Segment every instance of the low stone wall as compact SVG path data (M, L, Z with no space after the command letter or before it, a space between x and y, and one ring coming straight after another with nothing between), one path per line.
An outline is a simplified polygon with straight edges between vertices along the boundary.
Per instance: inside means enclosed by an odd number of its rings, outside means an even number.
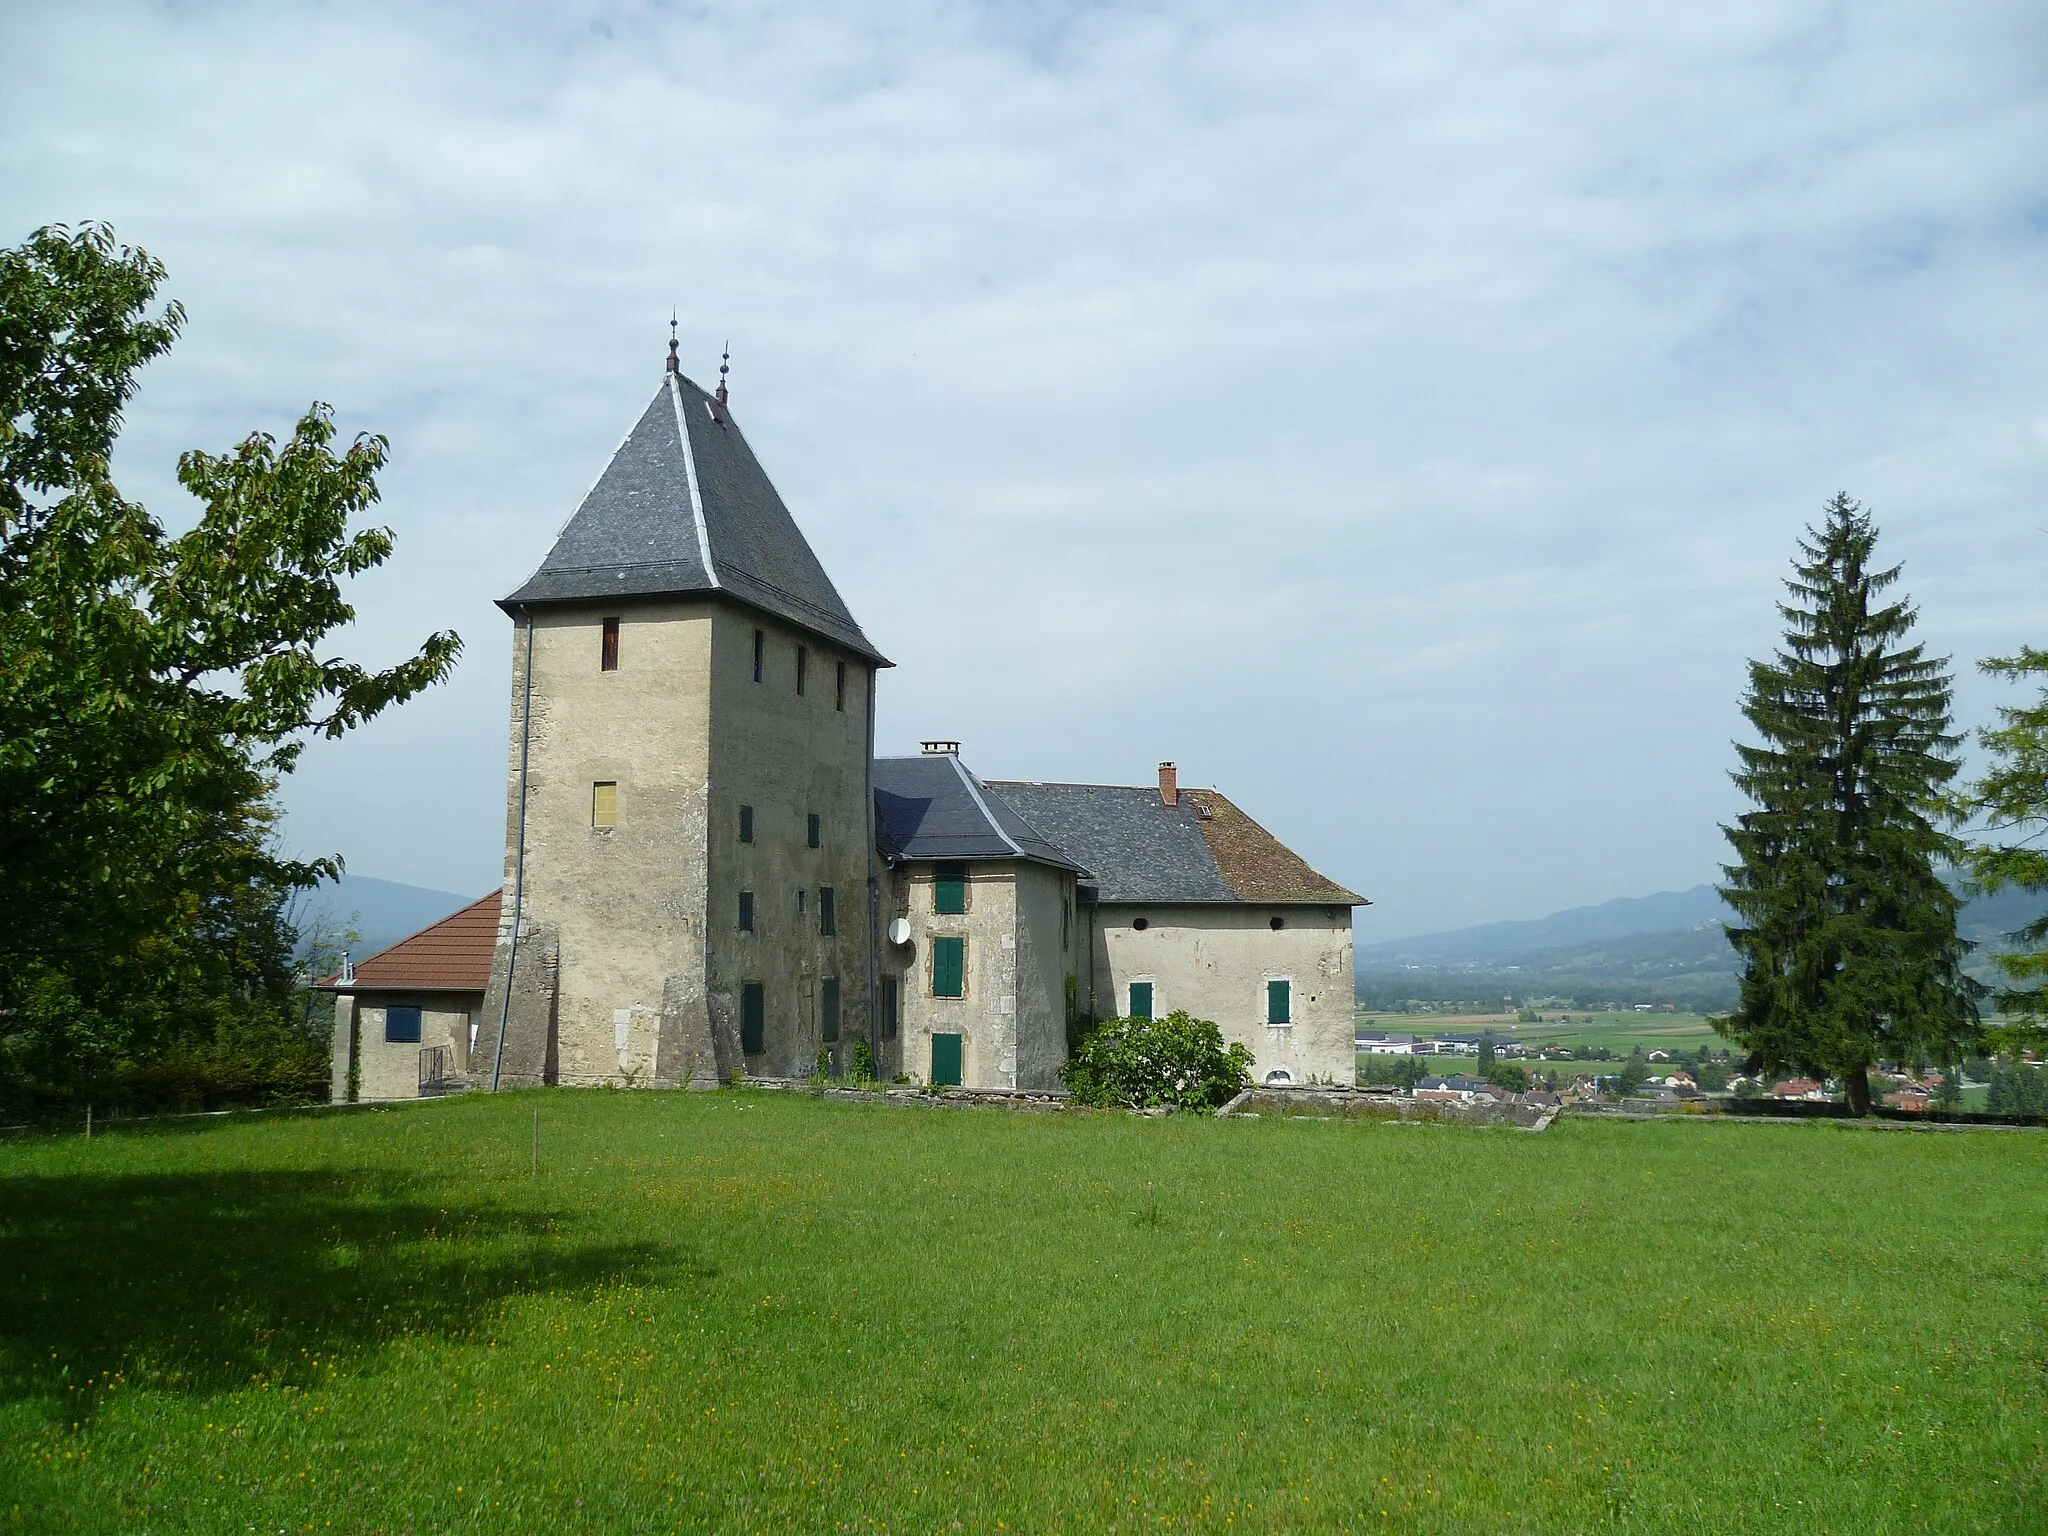
M1558 1113L1557 1106L1487 1099L1470 1103L1423 1099L1390 1091L1345 1088L1261 1086L1248 1089L1218 1111L1218 1118L1276 1116L1339 1119L1354 1118L1483 1125L1511 1125L1536 1132L1546 1129Z

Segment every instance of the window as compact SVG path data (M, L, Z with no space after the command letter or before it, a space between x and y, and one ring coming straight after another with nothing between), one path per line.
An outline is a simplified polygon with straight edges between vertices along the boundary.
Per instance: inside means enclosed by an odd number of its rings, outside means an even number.
M750 805L741 805L739 809L739 842L751 844L754 840L754 808Z
M592 827L599 829L610 829L615 825L617 782L598 782L593 784L592 809Z
M818 930L821 936L834 936L836 932L836 894L833 887L821 887L819 891L818 912Z
M839 1041L841 1030L841 990L839 977L829 977L822 980L820 991L820 1036L823 1043L831 1044Z
M934 899L933 912L940 914L964 914L967 909L967 872L965 863L941 863L935 866Z
M754 892L741 890L738 894L738 927L740 931L750 933L754 931Z
M799 645L796 653L795 692L799 697L806 694L808 654L807 647Z
M1061 946L1063 952L1070 948L1072 909L1072 896L1063 892L1061 904Z
M807 911L807 891L800 888L796 893L796 910L801 915Z
M1266 1021L1269 1026L1291 1025L1291 981L1286 979L1269 979L1266 983Z
M809 813L807 820L807 846L812 849L817 849L821 847L821 818L820 813Z
M880 984L881 1022L881 1038L886 1041L895 1039L899 1031L900 1009L899 985L896 977L882 977Z
M761 1054L765 1049L765 986L758 981L743 984L741 999L741 1040L743 1052L747 1054Z
M765 631L757 627L753 632L752 681L759 683L762 679L763 675L765 644Z
M422 1009L417 1006L388 1006L385 1011L385 1039L387 1043L406 1043L417 1044L421 1039L421 1027Z
M835 708L842 713L845 709L846 703L847 665L843 660L836 663L835 700Z
M1128 991L1128 1018L1153 1019L1154 983L1148 980L1131 982Z
M965 961L966 939L961 936L939 936L932 939L932 993L934 997L959 998L965 996Z
M605 617L602 622L601 654L600 665L602 671L617 671L619 664L620 619L616 617Z

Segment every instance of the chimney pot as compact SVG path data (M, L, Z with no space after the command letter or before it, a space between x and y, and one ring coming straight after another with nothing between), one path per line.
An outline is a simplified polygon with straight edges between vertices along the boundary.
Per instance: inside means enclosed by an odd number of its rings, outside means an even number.
M1177 807L1179 798L1176 765L1170 761L1159 763L1158 772L1158 790L1162 803L1168 807Z

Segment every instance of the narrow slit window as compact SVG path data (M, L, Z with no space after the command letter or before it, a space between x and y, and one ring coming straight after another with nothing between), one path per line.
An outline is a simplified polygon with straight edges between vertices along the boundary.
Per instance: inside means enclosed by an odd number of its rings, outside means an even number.
M795 691L798 696L805 696L807 685L808 655L807 647L799 645L796 652Z
M597 782L593 784L592 807L592 826L596 829L612 829L616 823L617 782Z
M965 996L965 961L966 939L962 936L937 936L932 941L932 996L944 998L960 998Z
M812 849L817 849L821 847L821 817L819 813L809 813L807 820L807 846Z
M751 844L754 840L754 808L750 805L740 805L739 810L739 822L738 837L740 842Z
M818 894L818 930L821 936L836 936L836 890L831 887L820 887Z
M739 891L738 896L738 929L742 932L751 933L755 930L754 893L750 891Z
M764 666L765 640L765 631L757 627L753 632L752 681L758 683L762 681Z
M605 617L602 622L602 633L600 666L602 671L617 671L619 666L620 619L616 617Z
M835 698L835 708L842 713L846 707L847 664L843 660L836 663Z
M841 989L839 977L829 977L822 980L820 994L820 1034L823 1043L836 1043L841 1037Z

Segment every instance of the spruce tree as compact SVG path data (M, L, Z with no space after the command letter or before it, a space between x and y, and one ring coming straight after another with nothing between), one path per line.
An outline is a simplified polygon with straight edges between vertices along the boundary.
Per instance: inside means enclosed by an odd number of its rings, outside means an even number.
M1842 1079L1856 1114L1870 1108L1869 1069L1880 1062L1929 1058L1951 1066L1981 1035L1976 999L1984 990L1960 969L1969 945L1956 933L1957 897L1937 870L1962 852L1947 830L1942 791L1958 770L1947 664L1909 641L1916 613L1908 601L1884 601L1900 567L1874 568L1875 525L1854 500L1838 494L1803 540L1782 612L1785 644L1770 660L1752 662L1743 712L1761 740L1737 747L1741 767L1732 776L1755 807L1724 830L1736 854L1721 893L1739 918L1728 934L1743 963L1740 1008L1717 1028L1750 1051L1753 1066Z

